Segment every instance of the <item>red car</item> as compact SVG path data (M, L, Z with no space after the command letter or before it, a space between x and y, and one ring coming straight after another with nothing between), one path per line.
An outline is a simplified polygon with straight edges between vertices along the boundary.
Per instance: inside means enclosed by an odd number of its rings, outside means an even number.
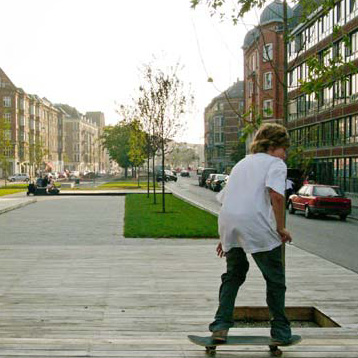
M351 212L351 200L345 197L343 191L338 186L334 186L313 184L308 184L301 187L297 194L294 194L289 197L288 206L289 213L294 214L296 210L304 212L306 218L311 218L314 214L329 215L329 214L338 215L343 222Z

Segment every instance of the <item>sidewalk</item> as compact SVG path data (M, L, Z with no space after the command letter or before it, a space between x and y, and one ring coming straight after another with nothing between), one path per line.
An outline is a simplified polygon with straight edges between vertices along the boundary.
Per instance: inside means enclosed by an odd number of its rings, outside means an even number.
M49 200L38 200L35 210L28 206L21 210L21 220L14 226L17 215L16 211L0 216L0 228L6 235L0 234L0 357L49 357L182 358L199 358L205 356L204 349L190 343L185 336L189 334L206 335L217 306L218 289L225 262L215 256L216 240L144 239L129 239L123 237L125 197L97 196L59 196ZM287 249L287 306L315 307L339 324L338 328L295 328L294 332L303 336L303 342L295 346L283 348L289 358L356 358L358 354L358 275L288 244ZM251 265L247 281L240 291L236 306L265 306L265 284L254 262L249 258ZM267 347L221 347L216 356L230 358L265 358L270 356ZM234 328L229 332L233 335L269 335L269 328Z
M17 194L9 195L1 197L0 198L0 215L9 211L15 210L33 203L37 202L37 198L32 198L24 197L24 193L19 193L22 194L20 197L18 192Z

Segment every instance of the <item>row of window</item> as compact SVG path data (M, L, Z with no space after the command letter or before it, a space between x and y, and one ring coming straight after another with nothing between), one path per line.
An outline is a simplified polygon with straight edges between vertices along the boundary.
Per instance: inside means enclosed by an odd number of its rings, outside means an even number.
M346 158L336 158L331 158L317 159L315 163L314 162L316 180L318 183L334 185L338 185L345 191L358 193L358 157L354 157Z
M332 34L334 26L341 26L350 21L358 15L358 0L341 0L335 4L334 8L332 9L326 14L321 15L314 23L295 36L295 37L290 43L288 47L289 52L288 57L289 61L294 60L295 56L301 51L305 51L307 50L328 36Z
M358 74L353 74L348 77L346 81L336 81L331 88L325 87L318 95L318 97L313 93L309 95L303 94L289 102L288 111L288 121L292 121L301 118L312 115L318 111L323 111L338 105L354 103L358 101Z
M313 125L295 129L290 132L290 136L293 143L299 146L302 146L306 148L313 148L328 147L352 144L358 144L358 115L353 115Z
M11 113L7 112L8 113L0 114L0 115L2 119L5 119L3 120L7 123L11 123L11 117L12 119Z
M346 46L342 39L336 42L329 48L318 53L319 60L326 66L330 66L333 62L334 63L339 65L342 61L346 63L354 60L358 58L358 30L349 34L350 42L350 46ZM297 89L300 85L300 81L304 81L308 79L309 74L309 70L307 64L303 63L291 70L288 74L288 92Z

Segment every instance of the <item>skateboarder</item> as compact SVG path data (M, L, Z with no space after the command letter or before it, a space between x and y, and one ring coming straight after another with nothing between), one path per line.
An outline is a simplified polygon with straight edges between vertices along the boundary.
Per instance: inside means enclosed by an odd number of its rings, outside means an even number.
M226 342L228 331L234 325L233 314L236 298L239 288L245 281L249 265L246 254L251 254L266 281L267 289L267 299L271 320L271 340L280 344L291 344L292 338L290 324L285 315L285 274L281 254L281 245L292 240L290 233L285 229L284 209L285 205L285 181L287 173L287 168L284 162L286 155L286 150L289 146L289 137L286 128L277 124L264 124L258 129L251 147L251 153L235 165L220 201L222 205L219 216L219 224L220 242L217 247L217 253L219 257L226 256L227 272L222 275L222 281L219 293L219 306L215 316L215 320L209 326L213 340Z

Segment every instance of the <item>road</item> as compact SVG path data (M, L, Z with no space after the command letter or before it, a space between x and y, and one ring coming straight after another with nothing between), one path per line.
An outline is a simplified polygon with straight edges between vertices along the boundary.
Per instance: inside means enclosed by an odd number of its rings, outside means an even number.
M335 216L320 218L306 219L303 214L297 213L294 215L287 214L287 227L292 234L294 242L293 244L298 247L358 273L358 262L357 258L358 246L358 221L353 219L348 218L346 222L342 222ZM168 188L187 198L196 202L203 206L212 210L218 212L220 206L215 198L216 194L210 190L205 188L199 187L195 176L190 178L185 178L179 177L177 182L168 184Z

